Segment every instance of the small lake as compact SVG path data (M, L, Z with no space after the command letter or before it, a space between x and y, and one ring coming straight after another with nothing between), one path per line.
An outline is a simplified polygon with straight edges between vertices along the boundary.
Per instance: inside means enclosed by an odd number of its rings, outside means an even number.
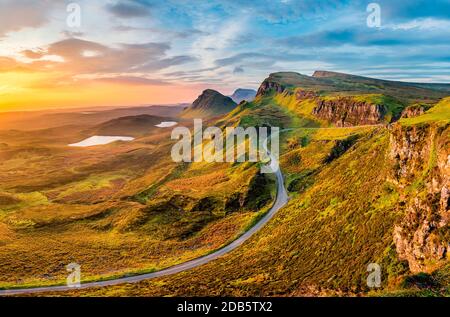
M70 144L67 146L76 147L87 147L91 146L108 144L117 141L131 141L135 139L133 137L119 136L93 136L77 143Z
M174 126L178 124L177 122L171 121L164 121L159 124L154 126L161 128L165 128Z

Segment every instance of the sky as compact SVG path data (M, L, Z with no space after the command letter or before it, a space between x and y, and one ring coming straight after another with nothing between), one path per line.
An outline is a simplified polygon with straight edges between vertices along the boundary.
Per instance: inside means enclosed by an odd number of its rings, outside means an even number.
M0 0L0 111L7 111L94 106L119 106L149 104L167 104L191 102L207 87L229 95L237 88L256 88L271 72L292 71L310 75L316 70L329 70L385 79L421 82L450 82L450 0L367 1L307 0L109 0L104 1L24 0Z

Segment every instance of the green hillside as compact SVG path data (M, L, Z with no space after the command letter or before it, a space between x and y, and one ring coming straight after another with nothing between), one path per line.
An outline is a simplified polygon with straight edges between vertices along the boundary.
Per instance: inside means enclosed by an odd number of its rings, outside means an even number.
M342 78L312 77L291 73L277 73L269 76L261 86L254 102L243 102L212 124L223 128L230 126L276 126L282 128L280 162L285 184L291 199L272 220L240 247L216 260L185 272L141 282L65 293L69 295L206 296L287 296L370 295L421 296L449 295L448 253L449 229L445 214L449 204L442 192L448 178L447 158L449 154L450 136L449 99L436 99L425 113L416 117L399 119L402 111L419 99L417 90L403 84L374 81L378 88L370 88L366 79L347 77ZM137 247L139 240L142 246L135 253L130 246L126 258L114 253L124 249L111 242L109 246L113 252L108 259L116 262L116 275L126 274L126 264L133 268L128 274L156 270L208 253L228 243L255 223L267 209L274 196L273 178L258 175L258 165L246 163L198 163L175 165L165 168L164 148L153 148L154 137L148 137L124 152L139 161L140 146L150 147L159 168L135 179L116 195L123 202L92 212L80 211L79 220L40 218L46 205L56 203L47 197L4 194L2 200L11 205L38 203L41 209L19 210L14 213L4 213L3 223L26 238L23 243L41 234L55 231L55 224L78 228L82 224L88 224L91 239L102 237L127 238L124 243ZM131 177L117 173L100 179L88 177L57 191L59 198L74 199L70 194L83 188L94 190L119 177ZM378 263L382 271L382 288L370 288L366 283L369 263ZM341 126L329 119L343 109L346 117L352 114L362 122ZM95 261L90 258L87 267L89 280L105 274L105 270L94 270ZM17 244L8 246L8 264L17 261L13 251ZM364 124L367 112L379 121L374 124ZM149 250L153 251L151 261L140 253ZM34 259L38 251L33 248L28 258ZM327 118L317 110L325 107ZM14 280L14 274L9 273L8 280ZM51 236L60 238L59 231ZM343 92L343 86L352 88Z

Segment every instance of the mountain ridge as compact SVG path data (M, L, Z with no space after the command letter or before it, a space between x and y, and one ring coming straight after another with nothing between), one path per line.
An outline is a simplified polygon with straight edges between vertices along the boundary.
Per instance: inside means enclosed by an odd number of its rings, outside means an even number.
M257 91L253 89L249 89L239 88L234 91L234 93L229 97L235 102L238 104L243 101L253 101L256 96Z
M226 96L215 90L211 89L205 89L201 94L191 105L182 112L180 116L184 118L202 118L226 114L234 109L238 105L231 98Z

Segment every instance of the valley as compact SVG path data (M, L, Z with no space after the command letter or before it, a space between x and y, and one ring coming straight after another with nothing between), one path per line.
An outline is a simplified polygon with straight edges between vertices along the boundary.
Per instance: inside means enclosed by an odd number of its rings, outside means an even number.
M317 70L312 77L288 71L271 74L261 84L254 100L237 103L217 92L207 90L189 107L177 113L139 114L121 116L98 122L57 126L31 131L6 129L0 132L0 177L0 254L4 264L0 269L0 288L27 288L65 283L65 263L76 262L82 266L82 283L93 282L78 290L46 288L46 294L120 296L221 296L436 295L449 295L449 192L450 104L448 85L401 83ZM205 162L175 163L170 159L171 128L157 128L158 123L173 121L193 129L192 117L204 117L205 126L230 127L278 127L283 131L280 136L280 172L273 175L260 174L259 163L209 163ZM135 139L85 148L71 148L66 146L94 134L99 135L127 135ZM382 289L370 289L366 284L367 266L377 262L382 268Z

